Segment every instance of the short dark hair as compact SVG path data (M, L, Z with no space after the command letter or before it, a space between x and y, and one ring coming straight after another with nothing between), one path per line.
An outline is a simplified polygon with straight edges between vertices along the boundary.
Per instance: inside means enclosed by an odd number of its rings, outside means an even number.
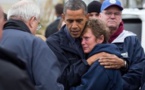
M76 10L83 9L85 14L87 14L87 7L84 1L80 0L68 0L65 4L64 6L63 13L67 13L66 12L67 9L72 10Z
M96 38L100 37L102 34L104 36L104 40L103 43L107 43L109 38L109 30L108 29L102 20L98 19L90 19L92 20L88 20L82 33L82 36L85 32L86 34L86 28L90 28L92 32Z
M59 3L55 5L55 10L56 14L61 15L63 12L63 4Z

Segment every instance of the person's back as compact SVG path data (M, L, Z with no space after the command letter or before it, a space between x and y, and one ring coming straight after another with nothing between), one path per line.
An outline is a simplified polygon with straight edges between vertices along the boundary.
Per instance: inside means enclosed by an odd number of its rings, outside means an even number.
M59 4L55 5L55 12L57 19L51 23L51 24L47 26L45 33L45 37L47 38L48 37L59 30L58 27L59 24L61 20L61 16L63 12L63 4L57 3Z
M0 46L0 90L13 90L11 89L16 90L34 90L34 87L31 82L26 72L26 68L25 64L21 58L17 56L17 54L11 52L7 50L6 50ZM1 41L1 37L3 29L3 22L5 21L4 18L3 11L1 7L0 8L0 39Z
M20 57L24 58L26 63L27 69L29 75L31 80L35 86L36 89L41 90L47 90L52 89L54 90L63 89L63 86L59 85L57 82L57 78L59 77L60 73L59 67L59 63L57 62L57 58L52 51L47 45L46 43L39 38L33 35L34 34L35 34L37 26L38 26L40 13L38 6L33 3L34 2L28 1L23 1L23 0L13 5L13 7L9 10L8 15L8 20L4 27L4 31L3 36L1 43L0 43L2 47L14 52L20 56ZM25 10L28 12L23 12ZM26 15L26 19L25 17Z

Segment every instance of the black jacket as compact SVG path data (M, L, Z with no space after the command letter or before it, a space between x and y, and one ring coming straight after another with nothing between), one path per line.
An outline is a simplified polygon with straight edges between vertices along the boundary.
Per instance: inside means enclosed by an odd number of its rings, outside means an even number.
M53 34L54 33L58 31L58 26L60 22L60 18L57 19L49 25L47 27L45 32L45 36L46 38Z
M58 59L61 64L61 69L63 73L62 74L59 80L60 83L64 83L63 84L65 88L65 90L69 90L70 87L75 86L79 84L80 84L81 78L82 75L87 71L89 67L87 63L86 64L86 60L84 60L84 56L82 49L83 48L79 48L79 50L77 50L74 48L70 46L72 46L69 39L67 37L65 30L66 29L64 25L61 30L47 38L47 41L46 41L48 45L53 51L56 55ZM81 52L82 50L82 53L79 53ZM81 51L79 52L77 51Z
M26 69L25 64L22 59L21 59L15 54L4 49L0 47L0 90L34 90L34 87L30 81L25 70Z

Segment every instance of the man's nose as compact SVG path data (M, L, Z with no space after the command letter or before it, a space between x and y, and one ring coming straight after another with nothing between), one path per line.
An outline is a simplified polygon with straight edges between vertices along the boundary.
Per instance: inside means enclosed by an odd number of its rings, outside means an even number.
M93 14L92 19L97 19L97 17L98 16L94 15Z
M113 18L115 18L115 14L113 12L110 17Z
M77 22L75 20L72 24L72 28L77 28Z

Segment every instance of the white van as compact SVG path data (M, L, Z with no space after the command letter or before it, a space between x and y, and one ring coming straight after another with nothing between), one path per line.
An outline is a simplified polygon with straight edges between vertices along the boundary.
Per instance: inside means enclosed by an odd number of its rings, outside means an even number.
M142 10L138 9L124 9L122 13L123 14L122 17L124 22L125 28L125 29L133 32L136 33L138 37L141 42L141 44L144 49L145 52L145 9L140 9Z

